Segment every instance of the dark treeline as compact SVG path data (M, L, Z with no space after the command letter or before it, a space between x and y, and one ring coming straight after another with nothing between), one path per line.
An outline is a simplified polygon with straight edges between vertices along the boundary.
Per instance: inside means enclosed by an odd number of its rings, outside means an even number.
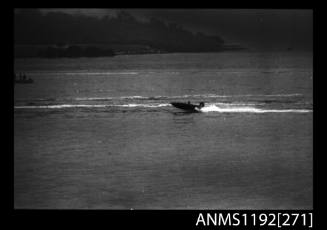
M173 23L165 23L155 18L151 18L146 22L141 22L136 19L130 14L124 11L119 12L116 17L108 17L98 18L82 15L74 15L58 12L50 12L46 14L42 14L39 10L33 9L15 11L14 24L14 37L15 45L46 45L48 46L62 43L70 45L79 44L131 44L147 46L154 50L165 52L198 52L221 51L224 42L219 36L209 36L202 33L193 33ZM47 50L50 52L55 50Z

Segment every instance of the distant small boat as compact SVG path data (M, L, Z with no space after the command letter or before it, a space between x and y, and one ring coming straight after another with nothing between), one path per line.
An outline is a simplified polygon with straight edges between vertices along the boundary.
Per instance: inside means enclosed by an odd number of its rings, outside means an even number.
M204 102L200 102L200 104L199 105L195 105L188 102L189 103L177 102L173 102L170 104L177 108L190 112L200 112L200 110L203 106L204 108Z
M34 82L33 79L18 79L20 80L15 80L14 83L23 84L29 84Z

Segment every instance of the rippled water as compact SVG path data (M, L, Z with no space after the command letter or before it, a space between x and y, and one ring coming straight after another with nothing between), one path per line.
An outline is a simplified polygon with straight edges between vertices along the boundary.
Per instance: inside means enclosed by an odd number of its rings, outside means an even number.
M117 56L113 58L48 59L15 59L15 73L24 72L34 80L34 84L15 84L14 127L15 160L14 195L16 208L94 208L115 209L200 208L231 209L312 208L312 118L313 112L312 89L312 53L262 53L233 52L205 54L173 54ZM187 113L169 105L174 101L198 103L204 101L207 105L198 113Z

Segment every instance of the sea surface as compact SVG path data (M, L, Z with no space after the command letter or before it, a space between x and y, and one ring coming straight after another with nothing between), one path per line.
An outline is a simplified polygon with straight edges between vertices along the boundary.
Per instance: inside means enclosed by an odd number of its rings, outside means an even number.
M35 81L31 84L14 84L14 207L21 209L312 209L313 203L313 122L313 87L312 52L240 52L133 55L122 55L109 58L35 59L15 59L14 66L16 74L24 73ZM205 102L205 106L200 113L187 113L169 105L172 101L196 103Z

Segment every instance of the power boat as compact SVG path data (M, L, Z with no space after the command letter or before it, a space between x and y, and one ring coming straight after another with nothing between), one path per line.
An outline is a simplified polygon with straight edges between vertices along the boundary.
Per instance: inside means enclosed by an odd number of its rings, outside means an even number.
M171 102L171 106L172 105L177 108L190 112L200 112L201 110L201 108L205 106L205 103L204 102L200 102L199 105L195 105L190 103L191 102L186 103L180 102Z

